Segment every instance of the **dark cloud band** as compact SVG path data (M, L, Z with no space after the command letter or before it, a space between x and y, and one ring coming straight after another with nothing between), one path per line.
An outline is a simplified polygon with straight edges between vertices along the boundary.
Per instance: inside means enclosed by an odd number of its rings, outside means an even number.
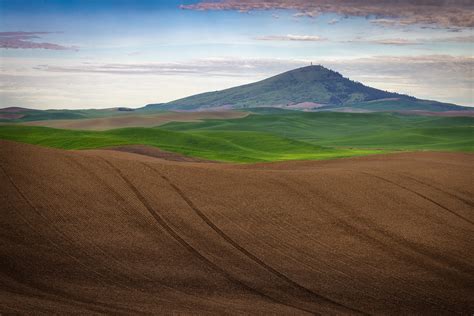
M438 27L453 28L469 28L474 27L474 4L471 0L356 0L237 0L222 0L218 1L202 1L196 4L186 5L180 5L182 9L206 11L207 10L234 10L243 12L247 12L255 10L292 10L297 11L296 15L313 17L323 13L333 13L345 16L353 16L373 18L383 18L388 21L392 21L397 24L406 25L416 24L433 25Z
M0 32L0 48L11 49L36 49L59 50L77 50L77 47L70 47L52 43L42 42L37 42L33 41L40 38L40 35L51 34L50 32Z

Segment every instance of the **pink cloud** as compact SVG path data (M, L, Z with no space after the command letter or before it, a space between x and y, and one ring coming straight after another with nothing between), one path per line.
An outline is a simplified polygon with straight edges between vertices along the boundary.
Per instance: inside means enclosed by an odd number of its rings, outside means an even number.
M42 42L35 42L34 40L41 38L39 35L50 34L51 32L19 32L0 32L0 48L11 49L37 49L60 50L77 50L77 47L70 47L52 43Z
M289 34L287 35L270 35L258 37L254 38L257 40L268 41L303 41L312 42L325 41L326 39L319 36L313 35L297 35Z
M217 1L202 1L196 4L186 5L179 6L183 9L204 11L209 10L234 10L242 12L246 12L256 10L295 10L297 16L306 16L313 17L323 13L334 13L343 16L353 16L374 18L374 17L388 21L392 21L396 24L406 25L415 24L433 25L439 27L453 28L466 27L474 27L474 6L471 0L452 0L448 1L442 0L221 0Z

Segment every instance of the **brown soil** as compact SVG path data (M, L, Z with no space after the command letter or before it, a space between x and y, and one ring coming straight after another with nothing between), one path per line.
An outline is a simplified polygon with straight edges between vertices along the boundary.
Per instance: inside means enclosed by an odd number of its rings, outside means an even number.
M18 113L28 111L30 111L30 109L19 107L8 107L6 108L1 108L0 111L2 113Z
M110 116L102 118L65 120L49 120L35 121L22 123L23 125L38 126L43 126L55 128L79 130L105 130L117 128L134 127L152 127L175 121L184 122L193 122L205 119L226 119L241 118L247 116L248 112L236 111L202 111L200 112L170 112L155 114L144 114L138 115L132 112L114 116Z
M449 153L409 153L315 162L308 161L250 165L240 165L167 161L147 156L108 150L80 152L62 151L0 140L0 205L2 210L0 244L0 313L40 314L47 313L168 314L172 313L223 314L441 314L472 313L474 309L474 155Z
M165 151L155 147L143 145L125 145L123 146L119 146L106 148L106 150L111 150L115 151L132 153L151 157L158 158L170 161L189 162L211 162L203 159L185 156L181 154L172 152ZM93 150L94 153L96 153L100 150Z
M24 117L24 115L22 114L15 113L11 113L5 112L7 113L1 113L0 111L0 119L12 119L10 120L18 119Z

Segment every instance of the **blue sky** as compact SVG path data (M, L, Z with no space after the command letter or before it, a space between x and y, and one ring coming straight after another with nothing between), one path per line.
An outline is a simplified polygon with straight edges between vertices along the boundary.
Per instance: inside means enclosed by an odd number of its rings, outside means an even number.
M192 1L108 0L70 1L48 0L0 0L0 106L22 106L34 108L98 108L120 106L138 107L148 103L165 102L196 93L217 90L254 81L314 62L336 70L353 79L378 88L410 94L419 97L473 106L473 7L464 1L453 1L448 5L436 0L429 6L406 0L398 1L342 0L337 2L326 0L242 0Z

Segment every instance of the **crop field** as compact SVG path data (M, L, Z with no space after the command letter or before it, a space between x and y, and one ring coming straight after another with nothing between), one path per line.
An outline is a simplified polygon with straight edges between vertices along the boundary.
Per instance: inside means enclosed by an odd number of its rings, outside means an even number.
M333 113L329 112L311 113L305 113L293 111L263 110L256 111L261 115L251 115L245 118L237 120L210 120L198 123L170 123L161 127L167 130L185 132L202 132L241 131L265 132L282 137L324 146L366 148L382 148L388 150L431 150L474 151L474 117L450 117L412 116L389 113Z
M174 161L111 150L69 151L0 140L0 180L3 188L0 193L2 240L0 247L2 262L0 305L4 314L186 314L190 313L300 315L328 314L349 315L372 314L467 314L474 309L472 298L473 240L473 155L461 153L402 153L322 161L293 161L276 163L244 164Z
M0 256L6 259L0 292L0 304L4 313L119 314L188 314L197 311L209 313L299 315L326 314L436 314L467 313L474 308L472 299L473 205L473 117L412 116L386 113L308 113L274 109L256 109L252 114L230 119L222 117L191 122L171 122L155 127L130 127L99 131L67 129L11 124L0 126L1 228L6 232L0 244Z
M380 152L376 150L338 149L320 146L301 141L294 140L273 135L269 133L238 131L213 133L205 132L187 133L164 130L159 128L133 128L119 129L102 132L63 130L41 127L11 126L0 126L0 138L57 148L68 149L87 149L100 148L123 145L133 145L138 144L159 147L160 149L211 160L235 162L248 162L271 161L301 159L324 159L362 155Z
M285 316L474 315L474 59L473 54L474 0L167 0L0 0L0 261L0 316L7 315L264 315Z
M262 109L243 118L206 120L199 122L173 122L152 128L139 128L135 127L115 129L103 131L89 131L58 129L32 126L12 125L0 126L0 138L64 149L89 149L125 145L148 145L189 156L212 160L234 162L254 162L336 158L402 151L418 151L422 150L445 151L461 151L470 152L474 150L474 117L436 117L410 116L386 113L357 114L353 113L307 113L288 111L268 111Z
M152 127L175 121L184 122L196 122L205 119L228 119L245 117L248 113L241 111L203 111L199 112L180 112L138 113L133 112L124 114L117 114L109 116L80 119L73 119L65 120L61 119L41 120L21 123L24 125L33 126L40 126L64 129L85 130L105 130L117 128L132 127Z

